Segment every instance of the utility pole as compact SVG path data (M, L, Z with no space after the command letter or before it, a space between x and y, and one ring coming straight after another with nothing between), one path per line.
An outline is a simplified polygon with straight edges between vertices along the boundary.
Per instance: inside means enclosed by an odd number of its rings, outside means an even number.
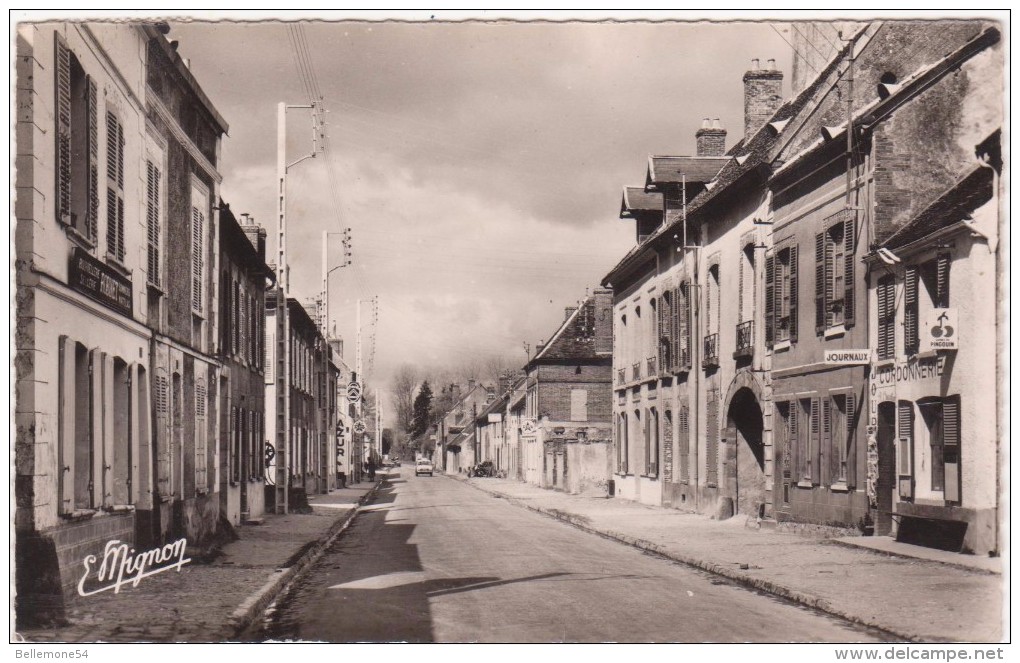
M275 512L282 515L288 512L288 499L290 448L290 396L289 392L290 346L287 302L289 291L289 268L286 258L286 208L287 204L286 181L289 168L317 154L317 124L316 105L290 105L279 101L277 116L277 174L278 212L276 314L276 348L275 441ZM312 153L288 165L286 158L287 135L286 116L287 109L313 109L313 122Z

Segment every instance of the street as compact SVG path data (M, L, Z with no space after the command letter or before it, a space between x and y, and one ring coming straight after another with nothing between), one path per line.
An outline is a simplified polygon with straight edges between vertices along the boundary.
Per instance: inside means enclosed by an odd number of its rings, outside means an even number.
M260 639L350 642L849 642L876 641L875 634L832 618L732 584L721 579L584 532L502 501L448 477L414 477L414 467L394 468L374 500L281 603Z

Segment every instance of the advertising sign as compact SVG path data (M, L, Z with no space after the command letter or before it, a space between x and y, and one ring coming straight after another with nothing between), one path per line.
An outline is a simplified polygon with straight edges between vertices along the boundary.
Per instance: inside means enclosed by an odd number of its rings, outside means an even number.
M872 354L870 349L846 349L842 350L825 350L824 355L824 363L828 365L845 365L849 366L856 365L865 365L870 364Z
M132 288L130 279L126 278L104 263L96 259L76 246L71 255L69 269L69 286L112 309L128 316L132 316Z
M926 351L958 349L958 321L956 308L935 308L920 327L921 339L921 350Z

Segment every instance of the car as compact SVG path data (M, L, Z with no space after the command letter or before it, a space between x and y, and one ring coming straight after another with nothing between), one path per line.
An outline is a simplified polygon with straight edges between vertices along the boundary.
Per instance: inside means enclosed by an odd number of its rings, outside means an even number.
M431 460L425 459L418 459L415 464L415 476L426 474L433 477L434 468Z

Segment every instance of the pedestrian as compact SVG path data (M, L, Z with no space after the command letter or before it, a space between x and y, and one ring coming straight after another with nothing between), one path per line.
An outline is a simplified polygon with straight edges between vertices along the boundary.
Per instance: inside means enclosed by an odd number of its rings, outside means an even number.
M369 480L374 482L375 476L376 465L374 459L374 458L370 458L368 462L368 466Z
M346 489L346 472L338 472L339 487L342 489Z

